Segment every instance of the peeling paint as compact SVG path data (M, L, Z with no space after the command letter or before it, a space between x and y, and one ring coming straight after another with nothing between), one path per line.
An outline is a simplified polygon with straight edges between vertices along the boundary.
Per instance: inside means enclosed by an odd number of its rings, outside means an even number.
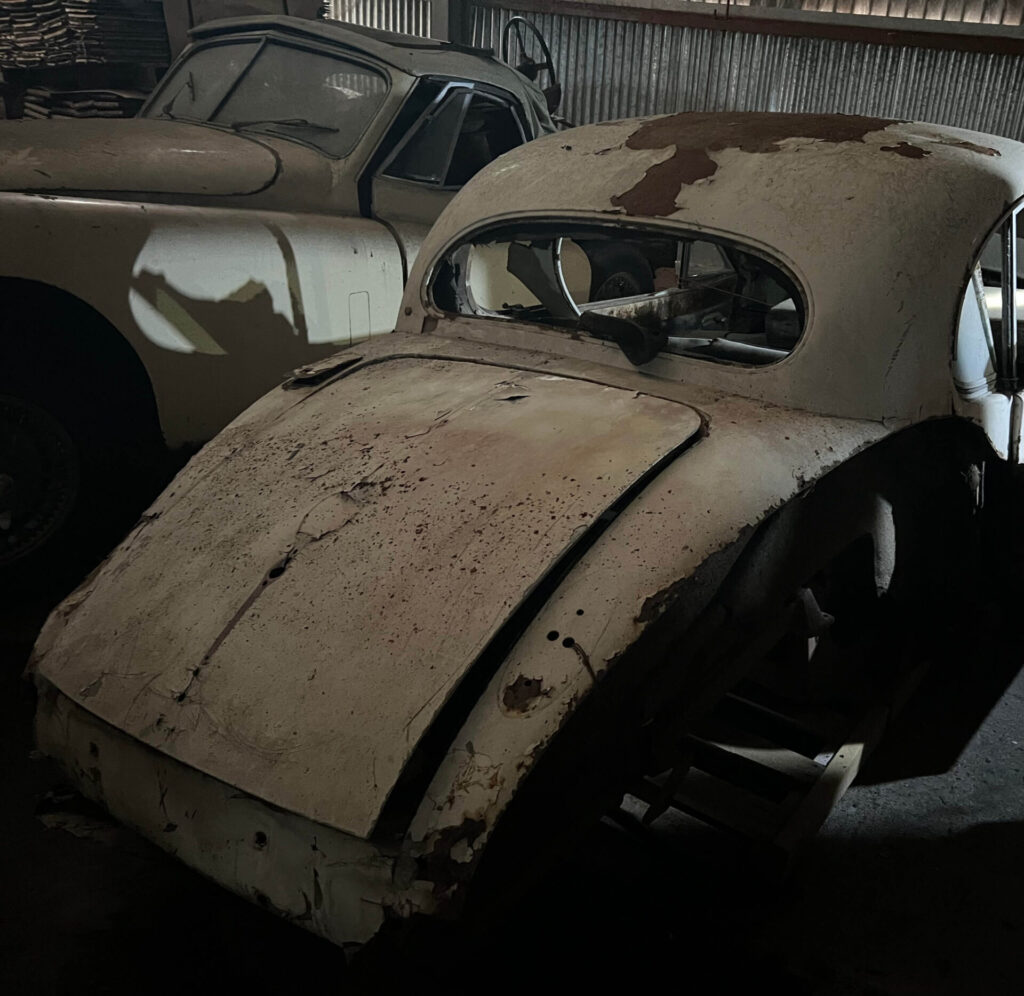
M542 679L527 677L523 675L519 675L514 682L506 687L502 699L505 708L513 712L524 712L539 697L545 694Z
M922 159L932 154L931 152L901 140L896 146L881 146L879 151L886 152L891 152L909 159Z
M468 881L480 854L474 848L474 844L487 827L483 819L467 817L456 826L447 826L439 830L433 838L430 849L419 859L422 877L433 884L435 895L449 897L459 885Z
M863 142L864 136L900 122L894 120L850 115L721 113L683 113L647 120L626 139L625 147L636 150L655 150L675 147L670 158L649 168L642 180L629 190L611 198L612 203L632 215L665 216L674 212L681 187L713 176L719 166L709 153L735 148L745 152L768 154L783 151L782 142L795 138L812 139L830 143Z

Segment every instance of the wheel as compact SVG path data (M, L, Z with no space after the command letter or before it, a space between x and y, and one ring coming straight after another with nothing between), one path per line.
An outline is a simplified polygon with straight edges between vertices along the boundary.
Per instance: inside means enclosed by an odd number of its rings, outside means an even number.
M41 590L60 595L113 547L163 482L167 462L149 385L139 362L117 333L56 305L27 297L15 299L0 321L0 583L6 591Z
M512 16L502 29L501 52L502 61L511 66L513 49L511 43L512 35L515 35L518 50L522 60L515 65L516 70L532 81L537 81L541 72L547 72L549 79L548 85L542 90L546 99L549 113L554 113L561 102L562 88L557 76L549 48L542 34L532 22L521 16ZM523 36L523 28L534 37L543 58L539 63L532 55Z
M591 244L584 247L591 264L591 276L590 301L594 302L652 293L654 289L654 275L649 262L638 251L623 247L609 247Z
M45 544L68 518L75 504L79 490L80 460L78 449L61 423L44 408L29 401L8 395L0 395L0 573Z

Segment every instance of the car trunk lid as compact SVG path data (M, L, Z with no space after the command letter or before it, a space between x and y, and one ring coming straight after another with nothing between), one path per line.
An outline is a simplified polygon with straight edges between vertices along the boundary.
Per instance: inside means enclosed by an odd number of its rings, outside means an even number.
M360 836L370 834L387 797L419 739L484 648L541 579L637 480L700 431L700 417L685 405L595 383L477 363L405 357L354 369L277 418L250 426L250 439L205 472L189 467L91 582L54 613L38 647L40 673L86 709L165 753L275 805Z

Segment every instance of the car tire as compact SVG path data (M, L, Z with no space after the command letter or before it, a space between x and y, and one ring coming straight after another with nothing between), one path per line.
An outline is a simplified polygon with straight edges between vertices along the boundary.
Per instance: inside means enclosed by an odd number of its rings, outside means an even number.
M591 265L590 301L595 302L650 293L654 292L654 275L649 263L640 252L628 248L590 245L585 248Z
M46 382L19 376L16 368L0 376L0 585L9 590L52 590L58 595L72 585L116 543L161 482L163 446L155 427L131 409L112 384L94 383L85 372L71 371ZM81 373L81 384L73 383L75 373Z

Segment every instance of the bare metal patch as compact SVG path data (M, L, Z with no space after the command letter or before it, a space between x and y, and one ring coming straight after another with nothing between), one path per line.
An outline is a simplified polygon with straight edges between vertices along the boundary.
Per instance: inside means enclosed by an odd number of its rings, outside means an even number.
M816 139L830 143L863 142L864 136L898 122L894 120L854 115L715 113L693 113L685 112L652 120L641 125L625 142L626 147L637 150L656 150L675 146L676 151L670 158L649 168L642 179L628 191L612 197L612 203L632 215L663 216L675 211L677 197L681 187L712 176L719 167L709 153L733 148L750 153L774 153L782 151L781 142L791 138Z
M901 140L896 146L884 146L880 147L880 151L887 152L891 152L906 158L915 159L921 159L932 154L931 152Z
M512 712L525 712L533 701L544 694L542 679L526 677L520 674L513 682L504 689L502 700L506 709Z

